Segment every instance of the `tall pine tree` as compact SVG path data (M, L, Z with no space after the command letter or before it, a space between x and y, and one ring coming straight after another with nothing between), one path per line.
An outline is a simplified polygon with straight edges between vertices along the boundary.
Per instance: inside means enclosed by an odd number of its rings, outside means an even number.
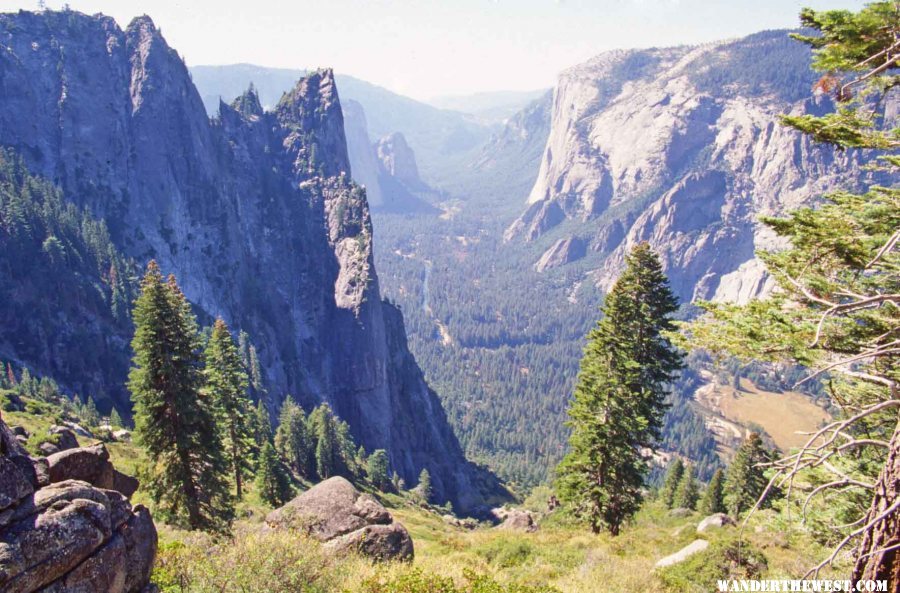
M709 515L713 514L726 512L723 497L724 473L721 468L716 470L705 490L698 507L698 511L705 515Z
M764 468L760 465L771 461L770 457L758 433L751 433L738 449L732 462L728 469L724 487L725 491L724 502L729 513L735 517L752 508L765 489L768 482L764 474Z
M172 523L192 529L219 529L232 518L232 506L226 479L227 467L221 454L222 446L211 400L201 393L202 381L197 326L189 305L172 277L165 282L156 263L151 260L141 284L141 293L136 301L133 315L135 330L132 346L134 354L128 385L134 406L135 439L145 450L151 463L144 481L161 515Z
M252 453L254 442L254 434L251 415L252 411L251 404L247 396L248 380L243 368L238 349L224 320L220 318L215 321L204 355L205 365L204 373L205 381L204 392L208 395L216 409L221 427L227 459L231 467L238 501L243 497L243 476L252 469Z
M626 268L608 295L602 309L603 317L589 335L569 413L571 432L569 452L557 469L558 489L563 500L570 504L577 515L587 520L595 533L605 528L613 535L618 534L622 524L637 511L642 501L642 489L649 470L647 451L655 445L662 429L667 388L683 365L682 356L665 335L675 328L670 316L677 310L677 302L669 287L658 258L646 243L640 243L626 258Z

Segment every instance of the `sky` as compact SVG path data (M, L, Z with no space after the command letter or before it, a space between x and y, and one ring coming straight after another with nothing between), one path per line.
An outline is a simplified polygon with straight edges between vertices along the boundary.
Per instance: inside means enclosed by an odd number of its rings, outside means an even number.
M329 67L423 101L442 96L506 90L530 90L553 87L559 72L609 49L694 44L737 37L761 30L797 26L800 7L859 9L865 2L854 0L342 0L187 0L69 0L70 8L90 14L100 12L112 16L123 27L136 15L149 14L170 44L184 57L188 65L248 63L274 67L301 68ZM38 9L38 0L0 0L0 12ZM46 0L46 7L58 10L64 2Z

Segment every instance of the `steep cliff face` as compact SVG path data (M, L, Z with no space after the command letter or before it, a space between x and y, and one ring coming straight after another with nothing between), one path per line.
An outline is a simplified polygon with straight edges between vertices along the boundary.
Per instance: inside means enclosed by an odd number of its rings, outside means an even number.
M210 121L183 62L147 17L137 18L122 32L111 18L66 12L0 14L0 143L20 153L31 171L58 183L66 197L106 219L116 245L141 262L155 257L165 271L175 273L189 298L205 316L223 315L233 328L247 331L261 354L273 411L288 392L307 405L328 400L367 449L387 448L393 467L411 484L424 466L430 468L438 493L463 507L476 503L475 471L468 466L438 402L406 348L402 320L395 308L382 302L372 257L372 232L365 192L352 182L341 107L332 71L318 71L300 80L269 113L263 110L255 93L247 92L231 105L220 104L219 116Z
M814 74L809 71L809 51L780 31L769 31L735 41L693 47L609 52L563 73L554 92L550 131L537 179L530 193L527 210L507 229L506 240L537 240L568 219L593 237L592 251L605 255L593 277L601 288L609 289L621 269L625 255L636 242L649 241L660 253L680 299L708 298L743 301L766 290L767 282L753 251L773 246L772 237L758 221L761 215L779 213L805 203L835 187L872 181L860 167L866 156L851 152L841 153L819 145L775 123L779 114L816 113L828 108L828 98L811 96Z

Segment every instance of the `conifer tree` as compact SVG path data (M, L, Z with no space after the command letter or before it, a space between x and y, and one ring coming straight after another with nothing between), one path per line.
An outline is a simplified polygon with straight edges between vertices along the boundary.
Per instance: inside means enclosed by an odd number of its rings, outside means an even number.
M377 449L367 458L367 474L369 479L376 488L383 491L389 487L390 481L388 471L388 459L387 452L383 449Z
M260 455L256 478L256 486L260 497L263 501L272 506L280 506L289 500L292 494L290 480L271 442L266 441L263 445Z
M308 432L307 419L303 409L295 403L289 395L283 404L279 417L279 423L275 437L275 445L278 452L298 474L311 479L315 475L314 453L311 439Z
M754 432L750 434L737 451L731 465L729 466L724 487L725 491L724 502L729 513L736 518L746 511L753 507L764 490L768 482L764 474L764 469L759 465L770 461L770 457L764 446L760 435Z
M705 490L698 507L698 511L707 516L713 514L726 512L723 498L724 476L723 470L719 467L713 475Z
M110 413L109 422L110 426L114 428L123 428L124 424L120 415L118 411L114 405Z
M889 97L900 84L900 12L897 1L868 2L860 11L803 9L799 17L805 31L790 35L812 48L812 67L822 75L814 90L833 99L834 108L823 114L808 112L782 116L780 121L813 139L843 149L866 149L855 154L875 157L867 166L882 172L861 194L840 190L780 218L762 219L790 246L758 254L778 288L768 298L754 300L743 306L703 303L710 313L689 327L693 343L712 350L723 350L743 358L803 365L813 370L804 382L828 372L831 393L842 411L834 422L820 429L822 435L840 435L840 450L853 452L834 456L834 449L813 437L804 448L773 463L780 481L808 480L808 472L823 482L803 504L805 508L824 508L835 517L825 537L854 528L813 572L817 574L842 550L855 545L856 561L850 580L896 580L900 572L900 404L897 393L900 382L900 351L897 340L900 323L900 188L897 183L900 166L898 119L891 114ZM854 482L875 487L847 488ZM738 496L726 486L726 504L729 496Z
M679 484L684 474L685 470L684 464L681 458L676 457L669 465L664 481L664 484L660 492L660 497L662 501L667 508L673 508L673 504L675 499L675 494Z
M87 426L92 427L97 427L100 423L100 414L92 397L85 395L84 397L84 401L80 416Z
M687 467L683 473L676 489L673 502L673 506L677 508L695 509L699 495L697 483L691 467Z
M9 388L13 388L17 386L17 380L15 374L11 365L8 361L6 367L8 386Z
M430 474L426 468L422 468L418 479L418 483L415 489L417 494L422 498L423 502L428 503L431 499L433 494Z
M272 442L273 438L273 434L269 414L261 398L257 403L256 409L254 415L254 419L253 426L255 439L257 447L260 451L266 442Z
M320 478L324 480L340 473L340 453L334 417L328 404L321 404L310 417L316 440L315 456L316 460L316 471Z
M134 354L128 385L134 406L135 440L147 453L151 463L144 481L160 515L173 523L192 529L219 529L231 519L232 508L226 480L227 467L221 454L222 446L211 403L201 392L202 383L196 321L186 300L172 277L164 282L157 264L151 260L141 284L141 293L136 301L133 314L135 333L132 343Z
M227 460L231 468L236 490L236 497L239 501L243 496L243 476L252 469L251 454L254 441L254 434L251 419L252 407L247 395L248 381L242 366L238 350L234 342L227 324L219 317L215 322L204 355L205 365L204 372L205 384L204 391L215 407L222 434Z
M646 243L641 243L626 257L626 268L606 298L602 309L603 317L589 335L569 413L571 431L569 451L557 470L557 489L562 499L570 504L577 515L587 520L595 533L605 528L613 535L618 534L622 523L636 512L643 500L642 489L649 469L646 451L654 446L661 433L668 386L683 365L682 356L665 336L675 328L670 316L677 310L677 302L669 287L658 258Z

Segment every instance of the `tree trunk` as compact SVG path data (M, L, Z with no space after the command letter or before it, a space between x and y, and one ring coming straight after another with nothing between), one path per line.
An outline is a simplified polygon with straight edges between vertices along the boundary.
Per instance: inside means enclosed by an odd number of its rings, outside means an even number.
M860 580L886 580L890 589L897 590L900 585L900 509L894 509L880 520L863 535L856 552L856 562L852 575L853 582ZM865 520L865 524L871 523L900 499L900 423L891 438L887 460L876 483L872 504Z

